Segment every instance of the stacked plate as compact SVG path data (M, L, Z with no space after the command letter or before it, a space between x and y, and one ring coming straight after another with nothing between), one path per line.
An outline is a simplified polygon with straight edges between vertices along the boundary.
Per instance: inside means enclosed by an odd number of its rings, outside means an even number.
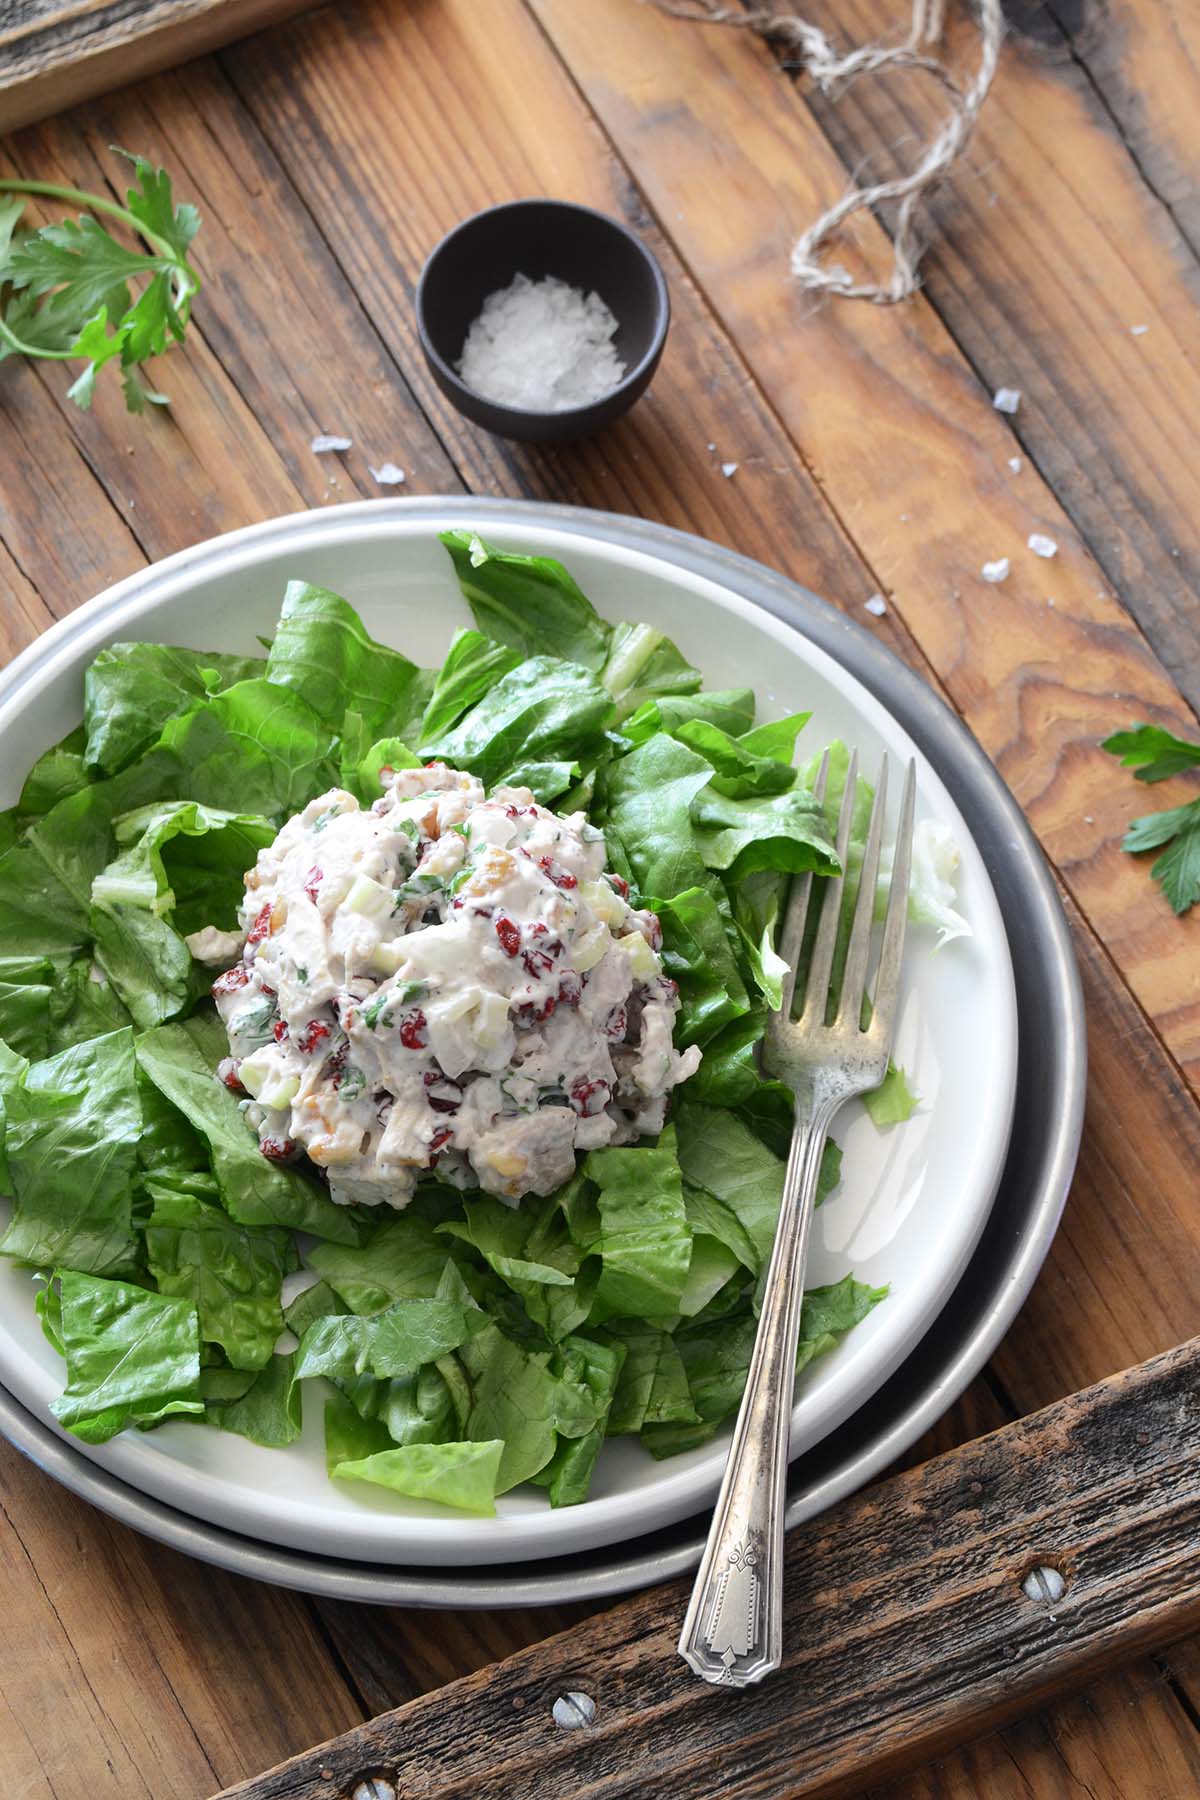
M911 933L896 1051L923 1103L913 1122L882 1135L862 1116L843 1129L844 1184L818 1216L809 1282L835 1280L848 1271L890 1287L890 1295L838 1349L806 1370L796 1394L789 1523L797 1523L860 1485L908 1447L969 1382L1012 1320L1048 1250L1074 1164L1082 1118L1086 1057L1079 986L1062 910L1038 848L990 763L949 710L871 637L805 591L747 559L669 529L570 508L473 499L373 501L284 519L209 542L121 583L53 628L0 678L0 739L12 780L79 720L81 671L104 643L135 637L246 652L273 624L286 580L302 576L347 595L379 638L435 664L466 614L436 534L449 525L472 525L500 546L558 555L606 617L645 619L671 635L713 686L752 686L764 717L811 708L805 740L818 747L836 736L857 744L868 772L883 750L919 762L918 814L950 825L960 850L959 897L973 934L934 954ZM555 1513L532 1491L505 1496L491 1522L327 1482L317 1413L292 1449L273 1452L179 1422L93 1448L61 1435L47 1410L62 1368L39 1331L20 1270L0 1268L0 1430L52 1475L126 1523L236 1572L346 1599L422 1605L529 1605L599 1597L684 1572L698 1560L728 1438L661 1465L628 1439L605 1445L592 1499Z

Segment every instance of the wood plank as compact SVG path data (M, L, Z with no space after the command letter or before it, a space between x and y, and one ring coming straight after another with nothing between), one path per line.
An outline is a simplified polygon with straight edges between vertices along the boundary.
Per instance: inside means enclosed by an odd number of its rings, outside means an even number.
M1048 8L1112 116L1145 180L1168 208L1192 248L1200 254L1200 195L1194 175L1200 150L1200 12L1187 0L1159 0L1151 7L1138 0L1106 0L1105 6L1079 5L1077 0L1047 0Z
M0 540L0 592L5 598L0 610L0 664L6 663L53 622L52 615L2 542Z
M8 1627L0 1637L0 1691L7 1717L0 1720L6 1794L50 1797L76 1791L92 1800L190 1800L311 1742L315 1734L349 1728L364 1716L353 1695L341 1680L302 1598L236 1578L175 1553L113 1522L50 1480L7 1444L0 1446L0 1604Z
M619 0L595 0L585 13L565 0L532 0L535 11L688 263L952 699L1025 808L1048 854L1191 1081L1200 1090L1200 918L1176 922L1139 866L1118 849L1126 821L1137 805L1096 745L1115 723L1136 716L1169 718L1194 733L1197 725L1035 468L1007 469L1018 442L926 300L897 308L814 306L787 281L791 241L845 186L844 171L812 116L762 47L744 33L695 26ZM1006 553L1014 563L1008 582L991 588L978 578L983 561ZM1034 530L1048 532L1060 545L1053 563L1044 563L1023 548ZM862 226L861 240L877 257L883 245L878 227Z
M931 197L927 212L934 234L924 269L927 294L990 392L1003 384L1023 391L1013 431L1193 707L1200 705L1200 658L1193 597L1200 579L1200 471L1192 454L1200 374L1194 352L1200 264L1170 213L1145 182L1108 110L1060 33L1010 38L964 168ZM932 135L944 109L933 84L921 76L856 83L838 102L813 93L806 102L846 167L868 165L883 178L909 161L914 143ZM893 0L819 0L811 15L848 42L868 41L892 30ZM969 66L977 56L977 31L966 9L950 9L949 54ZM1115 22L1093 9L1095 35L1115 48ZM1179 63L1158 28L1161 61ZM1123 37L1138 43L1141 8Z
M1196 1429L1200 1339L851 1500L792 1535L785 1589L791 1637L783 1668L757 1689L721 1695L687 1673L674 1648L687 1586L678 1583L635 1598L585 1625L389 1714L230 1792L241 1800L315 1800L378 1773L410 1800L530 1800L551 1790L603 1800L671 1792L745 1800L848 1794L1007 1718L1119 1656L1200 1617L1200 1434ZM555 1695L574 1688L589 1693L598 1709L590 1728L556 1732L549 1714ZM1058 1567L1066 1588L1053 1604L1028 1597L1021 1584L1032 1566ZM1179 1763L1191 1784L1200 1781L1200 1742L1184 1719L1178 1733Z
M311 0L72 0L0 0L0 130L8 131L164 67L188 60L246 33L260 29L311 4Z

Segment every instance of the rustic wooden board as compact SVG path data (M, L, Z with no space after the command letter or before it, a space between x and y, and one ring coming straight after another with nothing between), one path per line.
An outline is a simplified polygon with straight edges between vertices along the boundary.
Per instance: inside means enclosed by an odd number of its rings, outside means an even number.
M310 6L314 0L0 0L0 131L10 131L118 85L133 81L161 68L187 60Z
M1200 1338L1161 1357L853 1498L791 1536L785 1581L787 1632L784 1667L755 1690L723 1693L695 1680L674 1649L688 1589L682 1582L637 1597L597 1619L380 1718L230 1791L226 1800L326 1800L378 1775L408 1800L536 1800L551 1793L619 1800L676 1792L695 1800L849 1795L980 1732L1128 1654L1200 1624ZM597 1704L593 1725L570 1733L556 1728L550 1711L557 1694L585 1691ZM1060 1578L1060 1588L1038 1598L1025 1588L1031 1571L1044 1567Z

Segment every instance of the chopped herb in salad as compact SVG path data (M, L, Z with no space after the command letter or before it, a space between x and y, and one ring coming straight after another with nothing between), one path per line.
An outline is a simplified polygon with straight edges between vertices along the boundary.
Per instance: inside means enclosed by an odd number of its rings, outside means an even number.
M758 725L749 690L708 691L678 648L650 625L605 622L558 562L493 551L470 531L443 536L474 619L434 671L373 640L344 599L293 581L265 659L135 643L110 646L86 672L83 724L38 761L0 827L0 1189L14 1199L0 1251L33 1271L41 1325L67 1365L57 1418L91 1444L128 1429L206 1423L279 1448L299 1436L304 1401L323 1403L329 1473L482 1514L519 1482L540 1484L555 1507L584 1501L606 1435L635 1434L656 1458L702 1446L738 1407L755 1334L754 1292L770 1252L791 1125L791 1095L759 1072L756 1050L781 982L775 930L791 875L837 872L830 828L846 767L837 745L824 807L792 757L806 714ZM851 1276L805 1296L799 1362L828 1351L885 1296ZM945 938L968 929L954 909L953 844L926 822L911 909ZM917 1102L899 1069L880 1126L903 1120ZM836 1186L840 1153L829 1145L822 1191Z

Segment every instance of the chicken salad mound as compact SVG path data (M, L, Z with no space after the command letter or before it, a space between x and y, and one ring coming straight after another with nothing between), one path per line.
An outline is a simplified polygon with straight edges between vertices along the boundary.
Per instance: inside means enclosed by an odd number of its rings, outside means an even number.
M630 906L625 880L606 869L605 836L579 812L560 818L523 787L498 787L489 797L477 777L436 762L421 769L381 770L384 792L368 809L346 790L331 789L289 819L247 875L240 934L201 933L194 948L208 960L238 957L212 987L231 1050L220 1077L240 1094L265 1156L279 1162L306 1156L328 1175L331 1197L344 1204L406 1206L424 1172L463 1188L477 1185L515 1206L524 1194L548 1195L573 1176L576 1152L627 1143L662 1131L671 1090L697 1070L701 1052L672 1048L679 990L662 969L662 931L655 913Z

